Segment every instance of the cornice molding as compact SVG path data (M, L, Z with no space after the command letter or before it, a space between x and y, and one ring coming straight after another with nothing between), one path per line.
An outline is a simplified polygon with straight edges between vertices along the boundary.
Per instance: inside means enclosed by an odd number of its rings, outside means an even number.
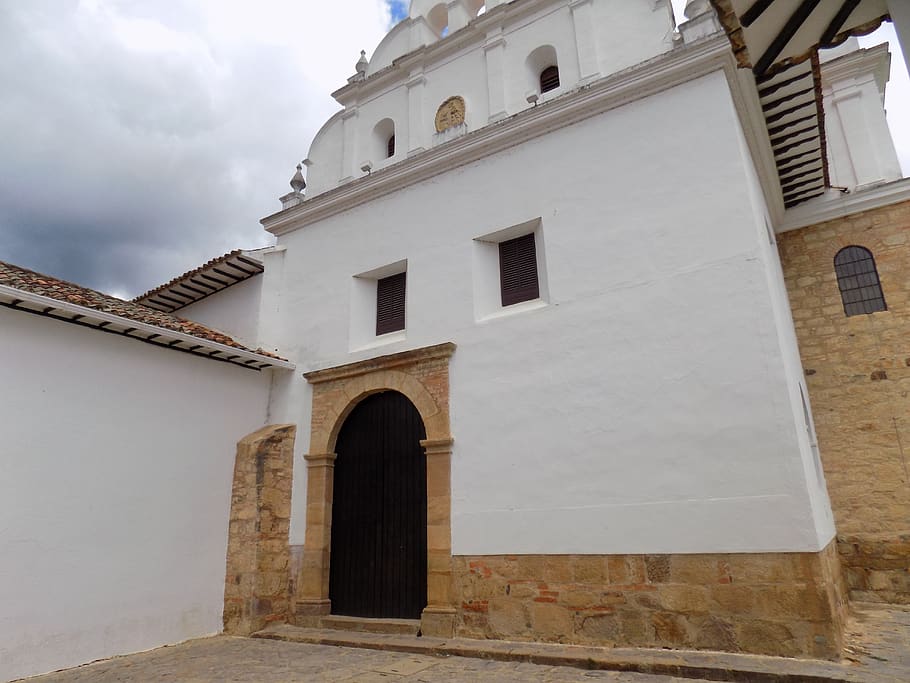
M680 47L625 70L600 79L566 94L413 156L307 200L301 204L263 218L260 222L266 230L276 235L283 235L427 179L492 155L550 132L720 70L725 71L731 89L738 90L740 83L735 75L736 65L725 35L719 33L688 46Z
M440 358L447 359L451 357L457 346L452 342L446 342L440 344L373 358L319 370L303 373L304 378L311 384L317 384L394 368Z
M875 78L877 86L882 89L889 76L890 54L887 43L870 48L858 50L827 62L820 63L823 88L830 89L839 81L854 78L858 75L869 74Z
M906 178L848 194L834 194L817 199L789 210L785 214L781 223L776 229L777 233L787 232L841 218L858 213L877 209L910 200L910 178Z

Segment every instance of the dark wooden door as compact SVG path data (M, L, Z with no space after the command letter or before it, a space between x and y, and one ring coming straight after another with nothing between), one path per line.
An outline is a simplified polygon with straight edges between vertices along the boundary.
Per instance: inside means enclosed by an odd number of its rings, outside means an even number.
M343 424L337 440L331 529L330 594L332 614L367 617L417 619L426 604L427 581L426 458L419 441L425 438L425 429L417 409L403 394L390 391L369 396L357 405Z

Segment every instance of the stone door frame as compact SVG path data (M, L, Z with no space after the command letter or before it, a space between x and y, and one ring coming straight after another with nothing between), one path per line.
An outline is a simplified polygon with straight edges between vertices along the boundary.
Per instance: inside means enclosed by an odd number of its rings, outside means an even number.
M304 374L313 389L310 452L304 456L307 466L306 525L302 567L298 578L295 615L298 624L304 625L331 613L329 578L335 444L343 422L358 403L368 395L390 390L401 392L415 405L423 420L427 437L422 443L427 459L427 605L421 616L421 630L425 635L451 637L454 631L455 613L451 545L451 456L453 440L450 429L449 400L449 361L455 349L453 342L436 345Z

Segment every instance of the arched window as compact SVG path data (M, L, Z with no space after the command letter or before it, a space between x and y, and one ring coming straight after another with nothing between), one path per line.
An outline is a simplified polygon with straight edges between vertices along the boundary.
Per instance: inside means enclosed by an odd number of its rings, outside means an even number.
M369 159L376 162L393 157L395 153L395 138L396 132L394 120L387 118L379 121L374 128L372 138L369 149Z
M558 66L552 65L545 68L540 74L539 80L540 82L540 92L544 93L558 88L560 84L559 71Z
M448 26L449 22L448 15L448 9L444 2L433 7L425 17L430 27L439 38L446 37L448 33Z
M476 17L481 15L485 13L486 9L485 4L485 0L468 0L466 4L467 4L467 8L471 17Z
M886 304L872 253L868 249L858 246L848 246L838 252L834 260L836 274L846 316L850 316L888 310Z
M556 89L560 86L559 69L559 61L556 49L551 45L541 45L532 51L525 60L527 79L527 90L540 94Z

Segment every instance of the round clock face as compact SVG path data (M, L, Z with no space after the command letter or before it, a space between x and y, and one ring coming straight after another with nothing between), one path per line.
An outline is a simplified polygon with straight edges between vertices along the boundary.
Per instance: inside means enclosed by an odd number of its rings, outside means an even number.
M435 121L436 132L442 132L456 126L463 124L465 120L465 103L463 98L459 96L453 96L444 101L437 111Z

